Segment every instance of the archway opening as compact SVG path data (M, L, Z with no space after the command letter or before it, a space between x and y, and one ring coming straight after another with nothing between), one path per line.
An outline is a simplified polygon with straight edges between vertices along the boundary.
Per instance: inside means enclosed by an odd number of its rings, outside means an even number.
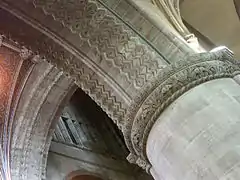
M143 170L136 166L127 162L126 157L129 153L124 141L122 133L120 131L114 123L107 115L87 94L80 89L77 89L66 105L56 125L48 155L47 172L47 179L51 180L56 179L79 180L91 180L112 179L113 176L115 180L122 179L130 179L134 177L138 177L146 180L152 178L142 171ZM101 178L94 176L90 176L93 174L98 174Z
M61 115L55 128L55 131L53 135L53 143L63 144L69 146L73 146L80 149L90 151L117 158L125 159L128 153L129 153L124 141L122 133L120 131L110 118L107 115L86 93L79 88L73 95L70 100L65 107Z

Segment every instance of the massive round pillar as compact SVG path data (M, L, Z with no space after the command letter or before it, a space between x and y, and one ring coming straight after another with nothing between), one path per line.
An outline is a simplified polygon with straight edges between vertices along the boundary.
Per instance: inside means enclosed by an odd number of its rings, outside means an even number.
M240 145L240 88L238 75L240 71L239 63L233 59L231 53L227 48L216 52L201 53L190 56L185 59L167 67L150 83L144 89L134 100L128 112L124 130L125 140L130 150L129 161L137 164L145 169L152 174L155 180L197 180L201 179L206 180L222 180L228 179L235 180L239 179Z
M152 174L156 180L177 180L181 179L188 180L236 180L240 178L240 120L240 86L232 78L225 78L204 83L192 89L185 93L171 104L159 117L152 128L148 138L146 150L147 150L147 156L152 166Z

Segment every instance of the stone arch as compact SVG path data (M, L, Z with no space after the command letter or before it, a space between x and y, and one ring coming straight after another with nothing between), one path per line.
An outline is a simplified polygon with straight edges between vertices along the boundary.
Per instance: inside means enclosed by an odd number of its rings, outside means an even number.
M69 97L74 90L75 86L73 82L75 79L75 83L99 104L105 112L107 112L112 119L119 122L123 119L124 114L126 110L124 107L129 103L129 99L128 95L123 95L119 94L119 86L107 77L103 74L95 73L79 59L84 57L77 57L66 49L68 47L62 47L53 40L9 13L1 8L1 14L5 19L4 26L1 26L1 33L5 35L14 45L17 40L17 46L24 46L30 49L30 58L36 53L40 53L46 60L55 65L51 65L46 62L40 62L33 66L28 78L25 80L19 101L15 116L15 127L13 128L11 158L12 179L45 179L45 173L46 160L51 138L51 134L54 128L54 121L58 116L63 106L64 101ZM39 36L48 44L44 44L50 47L50 52L44 48L37 42L32 42ZM22 27L25 35L21 36L18 32L14 32L15 26ZM61 70L66 74L72 78L66 77ZM56 94L55 90L58 90L60 94ZM76 64L68 61L74 60ZM51 106L55 108L48 110ZM55 58L55 62L50 60ZM50 112L44 114L46 110Z
M123 117L129 104L131 99L129 95L124 91L122 86L117 81L108 75L107 75L105 71L94 62L91 61L89 57L86 57L86 55L75 48L70 46L67 42L62 39L60 43L59 37L57 38L49 32L40 32L45 28L41 26L42 30L35 29L34 24L30 25L1 9L2 17L6 17L3 24L5 25L1 27L1 32L7 36L10 37L29 49L38 54L38 53L43 57L49 62L59 69L63 71L66 75L72 78L78 86L88 94L97 104L101 106L104 111L118 124L122 124ZM24 32L24 35L15 32L15 28L10 24L15 24L23 29L19 30ZM65 27L61 27L62 31L67 30Z
M171 32L160 31L162 40L171 44L171 49L165 46L158 50L150 43L136 33L136 30L132 28L103 4L97 1L86 0L78 1L54 1L50 0L42 1L37 0L29 1L22 0L17 2L13 0L5 0L0 3L2 22L0 26L1 33L11 37L34 52L41 55L48 61L73 79L76 83L81 88L94 99L113 120L122 129L125 114L132 100L143 86L149 82L155 76L168 64L186 56L186 48L182 50L181 41L176 40ZM15 25L21 28L16 31ZM189 47L187 53L192 53ZM12 24L15 24L14 28Z
M30 57L38 55L53 65L47 65L46 62L41 62L34 67L47 66L42 68L33 68L32 74L36 71L37 80L33 81L30 74L25 84L15 117L16 121L21 122L14 127L12 146L12 166L14 177L21 179L38 179L44 177L44 173L42 174L46 162L46 153L48 149L51 123L61 106L61 102L71 92L72 82L76 84L92 98L111 118L116 123L120 129L124 129L124 125L125 115L128 110L133 99L146 84L151 82L152 78L158 74L161 70L171 63L186 55L185 51L175 44L176 40L165 39L169 42L172 41L170 50L164 55L158 51L149 43L140 38L130 26L125 23L102 4L97 1L85 0L75 2L82 3L82 5L67 1L54 1L50 0L42 1L36 0L32 1L18 0L4 0L0 2L0 19L2 23L0 25L0 33L11 39L18 42L18 45L23 46L30 50ZM54 107L45 119L50 121L43 124L42 113L52 102ZM57 88L60 81L66 81L70 83L61 88ZM55 98L54 88L61 90L59 97ZM71 12L77 12L80 16L71 16ZM27 92L27 83L32 92ZM31 163L27 164L28 160L32 160L37 158ZM37 97L34 97L33 93L37 93ZM24 99L24 90L27 95ZM29 114L23 113L28 110ZM65 77L64 74L70 78ZM36 168L33 167L38 164Z
M71 93L75 90L75 86L71 80L64 76L62 72L48 63L38 58L38 56L31 56L28 50L9 40L2 36L0 36L0 55L1 61L0 65L1 69L1 131L1 156L1 164L5 167L1 169L1 176L5 179L11 178L16 179L38 179L44 177L44 171L46 155L46 149L48 152L48 147L51 137L52 130L54 125L55 119L58 116L65 101ZM12 172L9 171L11 166Z
M75 89L75 85L58 70L46 62L42 62L35 65L34 66L24 86L15 114L15 121L12 138L11 162L12 176L13 179L44 179L47 155L52 135L56 121L60 115L62 109L67 100L72 94Z
M160 52L153 45L137 34L135 30L115 14L103 4L97 1L86 0L69 2L70 1L54 1L50 0L42 1L37 0L29 1L22 0L17 2L13 0L5 0L0 3L2 22L0 29L1 33L16 40L21 44L32 50L33 52L41 55L48 61L73 79L77 85L87 93L107 113L118 126L122 129L125 114L132 100L143 86L149 82L155 76L165 67L170 63L173 62L186 55L186 48L181 50L180 41L170 39L174 37L170 32L161 32L161 38L170 43L171 43L171 50L165 46L161 46ZM187 53L192 53L193 51L188 49ZM17 32L15 26L19 27Z
M36 28L26 23L25 18L23 21L21 16L15 17L15 12L5 4L10 13L2 9L0 11L1 17L4 18L3 23L0 28L1 33L5 35L13 45L18 45L17 52L24 46L31 50L25 49L27 57L33 58L37 53L54 65L51 65L46 62L40 62L35 65L31 65L29 72L22 73L29 73L23 82L19 82L22 86L14 117L14 123L11 146L11 174L13 179L45 179L45 170L47 155L51 138L51 134L54 121L58 116L65 98L69 97L73 90L74 86L73 81L66 77L63 72L73 79L78 86L82 89L100 105L105 112L120 126L121 126L127 107L130 102L130 95L123 92L122 87L114 80L107 75L98 67L93 72L93 63L84 63L86 57L78 52L73 52L66 44L60 45L57 39L50 38ZM15 32L17 25L23 33ZM49 112L44 114L44 110ZM60 92L56 94L56 90Z

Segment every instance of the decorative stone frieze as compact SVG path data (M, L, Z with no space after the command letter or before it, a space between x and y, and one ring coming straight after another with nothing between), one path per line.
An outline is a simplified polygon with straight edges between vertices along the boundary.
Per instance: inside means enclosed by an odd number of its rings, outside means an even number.
M16 29L8 25L0 27L0 32L9 37L11 37L20 44L25 47L26 47L36 54L38 54L59 69L63 71L66 75L71 77L79 87L87 93L114 121L118 126L122 126L123 121L123 117L126 111L127 105L131 100L128 94L125 93L125 92L119 83L121 80L117 81L108 75L104 70L104 69L80 52L75 49L65 42L67 44L59 44L54 40L44 35L40 32L29 25L25 24L21 21L9 15L5 19L12 22L17 26L19 25L25 33L23 34L19 34Z
M97 1L86 0L78 1L60 1L46 0L48 1L34 0L34 6L42 8L45 14L53 16L55 20L59 21L66 27L70 29L74 33L78 33L83 45L85 41L91 49L95 49L97 54L102 54L102 60L107 62L113 68L118 70L122 76L125 76L128 81L134 84L135 88L139 89L160 70L165 66L166 62L147 45L139 41L139 39L130 28L129 28Z
M216 52L198 54L190 56L183 60L168 66L162 71L148 84L144 87L142 91L133 101L131 107L128 111L123 129L125 140L130 151L128 158L129 162L135 163L142 167L148 171L151 166L148 162L145 150L146 150L146 144L149 133L156 120L164 110L169 105L180 96L192 88L202 83L219 78L234 77L235 75L240 74L240 67L236 61L232 59L232 54L226 49Z
M136 93L170 63L160 51L172 48L171 42L174 43L176 39L172 40L170 39L166 40L169 48L164 48L157 52L147 43L142 39L128 26L124 22L101 3L97 1L86 0L82 1L59 1L47 0L43 1L37 0L32 1L23 0L19 1L9 0L0 1L0 6L16 16L18 18L13 18L8 15L5 19L19 25L24 33L20 34L13 27L0 27L2 31L15 39L26 47L39 54L56 67L75 80L76 84L81 88L100 105L120 128L123 126L125 115L129 105ZM170 51L166 54L178 54L178 48L174 46L174 52ZM45 18L48 23L44 22Z

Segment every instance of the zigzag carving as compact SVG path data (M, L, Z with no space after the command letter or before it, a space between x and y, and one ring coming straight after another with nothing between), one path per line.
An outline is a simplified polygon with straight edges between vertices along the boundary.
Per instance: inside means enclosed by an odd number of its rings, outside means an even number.
M55 65L59 67L60 69L64 67L64 71L71 77L74 78L75 82L99 105L100 105L105 112L111 117L118 126L122 126L122 124L123 118L126 113L126 109L122 107L122 103L117 100L116 96L112 95L112 91L106 89L104 85L99 82L99 80L93 78L93 74L94 74L92 70L86 67L82 62L78 61L73 61L72 57L62 56L58 53L57 57L62 57L62 59L58 61L58 65L55 61Z
M104 86L97 80L92 78L86 73L84 68L82 68L81 71L78 72L78 78L77 82L86 93L90 95L90 96L97 104L101 105L102 109L111 117L118 126L121 126L123 118L126 113L126 109L123 108L121 103L117 101L116 97L111 94L111 92L106 90Z
M49 40L39 42L39 48L41 49L41 53L45 55L46 59L52 64L65 72L69 77L73 78L78 85L112 118L117 125L121 126L122 124L123 117L126 113L126 109L124 106L125 101L121 99L121 95L114 94L115 90L111 87L107 88L107 84L102 84L101 80L97 74L80 60L67 51L66 51L59 46L50 42ZM119 96L119 100L117 97L115 96ZM95 77L96 79L92 78Z
M137 89L141 87L161 70L165 66L166 62L162 59L148 46L139 41L139 37L134 34L133 31L121 22L110 12L104 7L95 1L87 0L63 0L59 1L51 0L35 0L34 2L35 6L43 8L46 14L50 14L58 21L70 29L75 33L78 33L81 39L89 44L90 47L97 49L97 52L102 54L105 60L114 68L118 69L122 75L126 76L128 80L134 84Z

